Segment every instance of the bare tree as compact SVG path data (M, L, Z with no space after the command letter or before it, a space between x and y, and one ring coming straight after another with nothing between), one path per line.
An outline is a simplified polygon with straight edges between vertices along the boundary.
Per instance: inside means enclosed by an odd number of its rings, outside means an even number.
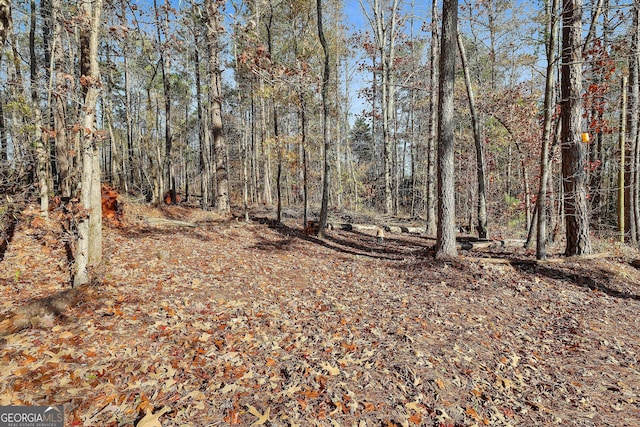
M547 32L549 35L546 45L546 55L547 59L544 101L542 145L540 156L540 181L537 202L537 227L536 258L540 260L546 259L547 225L547 188L549 177L549 156L552 136L552 128L553 114L555 107L555 78L556 56L556 46L558 34L558 19L555 17L558 9L558 0L552 0L547 10Z
M329 115L329 110L328 89L330 78L330 65L329 48L325 36L323 28L322 7L322 0L317 0L317 14L318 36L324 52L324 63L322 85L321 91L322 95L323 112L322 120L324 155L323 161L324 163L324 172L322 188L322 194L321 211L319 224L318 237L324 237L327 222L330 184L330 174L331 170L329 161L330 157L329 153L331 147L329 133L329 125L328 121Z
M441 37L439 77L438 122L438 222L437 228L436 258L445 258L457 256L455 222L454 131L454 92L457 26L458 0L444 0Z
M381 95L383 150L384 206L385 213L391 213L394 209L392 183L393 170L391 157L392 131L392 125L395 109L395 77L394 64L396 52L395 46L398 18L399 0L392 0L390 5L382 5L380 0L373 0L371 14L368 13L361 0L361 6L373 30L376 46L380 56L381 78ZM385 13L388 9L392 15L386 20Z
M2 58L3 48L8 35L11 30L12 24L11 5L9 0L0 0L0 59ZM0 164L7 160L7 147L6 128L4 116L4 107L3 102L0 102Z
M640 108L640 0L633 0L633 18L631 42L631 54L629 60L629 92L627 126L626 132L628 144L626 168L625 207L625 232L631 242L637 242L640 216L640 207L638 201L638 179L640 175L638 168L638 155L639 147L638 140L639 132L637 120Z
M436 188L435 167L436 138L437 124L437 87L438 77L437 73L438 43L438 17L437 0L433 0L431 13L432 19L432 36L430 48L430 73L429 78L431 94L429 102L428 134L427 151L427 160L426 201L426 235L436 235L436 225L435 192Z
M485 164L484 155L484 147L482 141L480 125L477 113L475 99L472 86L464 42L460 33L458 31L457 38L467 93L472 124L472 129L475 143L476 153L477 185L478 185L477 226L478 238L483 239L488 239L487 213L486 190Z

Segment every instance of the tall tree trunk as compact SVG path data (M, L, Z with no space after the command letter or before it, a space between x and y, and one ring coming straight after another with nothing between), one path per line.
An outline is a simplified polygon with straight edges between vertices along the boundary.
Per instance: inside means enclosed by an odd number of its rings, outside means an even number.
M29 44L30 52L31 95L31 100L33 112L34 138L33 145L36 157L36 175L38 180L38 184L40 203L40 214L44 217L48 217L49 203L49 185L50 181L48 160L49 154L42 133L43 125L38 88L38 67L35 42L36 20L36 4L35 0L31 0Z
M300 106L299 107L299 118L301 133L302 163L302 173L303 195L303 227L307 227L308 221L309 202L308 187L308 170L307 147L307 129L306 106L305 96L302 90L299 93Z
M102 261L102 215L98 137L95 124L97 99L99 94L100 80L98 57L98 41L101 16L102 0L83 1L82 6L83 19L80 31L80 62L82 89L84 97L81 120L82 126L82 167L80 200L83 210L77 221L78 234L74 286L80 286L90 281L89 269Z
M168 0L165 0L165 4L162 11L158 8L156 0L153 2L156 20L157 43L160 57L159 62L162 78L165 115L164 114L165 149L161 167L162 173L160 177L159 190L159 195L160 199L154 202L161 203L166 192L169 192L171 204L177 203L177 197L173 181L173 160L172 156L173 138L171 125L172 117L172 101L171 84L168 70L169 66L165 50L169 46L165 43L168 36L168 15L170 8Z
M481 134L480 125L477 114L474 96L464 44L461 34L458 31L457 39L464 75L470 111L476 151L476 169L478 190L477 199L477 230L479 239L488 239L486 185L484 151Z
M62 197L71 197L73 193L74 155L69 143L69 136L67 132L67 122L66 115L67 111L65 99L69 90L65 75L69 73L65 68L65 51L62 45L63 26L57 16L58 12L62 10L61 0L51 0L51 11L48 18L53 28L53 44L51 48L51 67L55 75L56 89L52 90L53 102L52 111L55 134L55 162L57 174L57 185Z
M455 217L454 136L454 93L456 46L458 0L443 0L443 18L441 36L439 84L438 115L438 218L436 248L436 258L443 259L457 256L456 242Z
M217 0L207 0L206 4L207 12L207 31L209 54L210 88L212 124L211 122L215 163L216 193L216 209L221 212L230 213L230 205L229 184L226 157L227 146L223 134L222 105L222 82L219 55L220 50L219 41L222 28L222 17L219 9L224 3Z
M209 150L210 144L207 115L204 112L200 65L199 38L194 34L194 62L196 93L196 99L198 123L199 157L200 190L201 198L201 206L204 210L211 206L210 186L211 178L211 171Z
M629 60L629 95L627 123L627 151L625 154L627 158L626 166L625 205L625 233L630 241L637 242L638 218L637 200L638 200L635 190L635 181L636 175L635 170L638 160L635 155L638 142L639 129L638 124L638 116L640 112L640 0L634 0L633 5L633 16L631 46L631 54Z
M625 239L625 157L626 155L625 142L627 123L626 125L627 113L627 96L626 92L627 88L627 76L623 76L621 86L621 102L620 125L619 138L620 166L618 174L618 199L617 208L619 241L624 243Z
M563 182L565 195L566 247L565 254L568 256L589 254L592 250L589 232L589 216L587 198L587 191L586 148L581 139L582 105L581 91L582 87L582 34L582 0L563 0L563 10L562 14L563 24L561 83L561 102L562 128L561 141Z
M323 155L324 173L323 177L321 211L319 224L318 237L323 238L325 235L325 229L327 224L330 183L330 149L331 147L329 135L329 106L328 93L330 77L330 57L329 48L324 33L323 29L322 0L317 0L317 22L318 36L324 52L324 64L322 86L321 92L322 96L323 115L322 119L323 139L324 150Z
M427 164L426 195L426 234L430 236L436 235L436 173L435 154L437 150L437 137L436 133L437 129L437 88L438 76L437 72L438 44L438 23L437 0L433 0L431 13L432 19L432 37L429 56L430 56L430 74L429 78L431 95L429 101L428 135L426 159Z
M12 28L12 23L11 4L9 0L0 0L0 62L2 58L5 42ZM2 171L8 158L8 151L7 132L4 111L4 102L0 99L0 174Z
M551 5L547 12L548 21L547 30L549 37L546 48L547 63L546 70L543 119L543 123L542 146L540 156L540 180L537 201L537 228L536 259L541 260L546 259L546 245L548 236L547 227L547 191L549 176L549 169L550 149L552 134L552 127L553 115L555 108L555 80L556 58L556 47L559 25L556 17L556 13L558 9L558 0L552 0Z

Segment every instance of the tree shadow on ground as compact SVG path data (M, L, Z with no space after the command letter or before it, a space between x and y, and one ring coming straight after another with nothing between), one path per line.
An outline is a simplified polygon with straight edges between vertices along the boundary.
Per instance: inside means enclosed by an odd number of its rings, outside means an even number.
M283 236L282 240L276 242L270 241L256 232L256 237L261 241L253 247L262 250L295 250L292 244L297 239L302 240L342 253L376 259L395 261L403 261L407 256L414 255L416 251L425 251L429 246L425 240L424 245L398 238L390 238L378 243L375 236L356 231L341 231L337 230L329 231L323 239L305 233L302 229L291 227L268 218L251 218L256 222L266 225L277 233Z
M555 267L550 265L540 264L533 267L534 268L515 265L515 270L525 273L548 277L549 279L567 281L576 286L593 291L597 291L614 298L632 300L640 300L640 296L631 292L614 288L613 286L616 282L616 277L615 273L599 268L586 268L578 264L569 266L567 268Z
M27 328L37 326L33 321L41 320L47 316L52 316L64 322L70 320L65 313L65 311L75 306L91 302L96 305L99 305L101 287L100 283L90 283L74 288L68 289L43 297L30 299L14 310L3 313L0 317L0 337L6 336Z

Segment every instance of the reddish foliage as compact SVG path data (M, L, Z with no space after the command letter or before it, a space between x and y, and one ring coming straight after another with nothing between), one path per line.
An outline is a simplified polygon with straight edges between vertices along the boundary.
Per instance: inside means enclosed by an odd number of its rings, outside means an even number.
M164 201L166 205L171 205L173 204L172 191L167 191L164 196ZM182 200L181 196L177 194L175 194L175 204L179 204Z
M102 201L102 213L103 219L109 222L113 225L120 226L123 220L123 214L122 203L118 201L120 196L119 192L114 188L105 183L103 183L101 187Z

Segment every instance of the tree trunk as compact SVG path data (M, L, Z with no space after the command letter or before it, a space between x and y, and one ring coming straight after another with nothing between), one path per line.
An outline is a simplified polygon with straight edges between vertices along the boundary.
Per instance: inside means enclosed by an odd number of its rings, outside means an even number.
M537 226L536 259L541 260L546 259L547 227L547 191L549 176L549 167L550 149L552 134L552 127L553 115L555 108L555 80L556 58L556 45L558 34L558 21L556 17L556 12L558 8L558 0L552 0L551 6L547 13L548 20L547 30L549 35L549 39L546 48L547 63L546 70L545 89L544 100L542 146L540 156L540 179L537 202Z
M436 248L436 258L443 259L457 256L455 233L455 204L454 129L454 90L458 4L458 0L443 0L443 18L441 36L439 86L438 115L438 217Z
M586 149L581 139L582 105L582 45L581 41L582 7L582 0L563 0L563 10L562 15L563 25L561 84L561 108L562 132L561 136L562 170L565 203L566 241L566 256L582 255L591 253L592 249L589 233L589 216L587 198L587 190Z
M82 167L80 200L83 210L77 219L78 235L74 283L74 288L89 282L89 267L99 264L102 258L102 215L98 137L95 125L96 106L100 85L100 79L98 59L98 38L99 34L102 0L83 1L82 8L85 19L81 25L80 36L80 54L81 82L83 82L84 104L82 110Z
M0 0L0 60L1 62L5 42L11 30L12 26L11 4L9 0ZM6 128L6 124L4 114L4 102L0 100L0 173L3 173L3 169L8 158L8 146Z
M627 111L627 97L626 93L627 87L627 76L623 76L621 86L621 105L620 122L619 141L620 163L618 175L618 199L617 208L619 241L624 243L625 239L625 154L626 156L625 142Z
M330 186L330 152L329 125L328 121L329 115L329 106L328 93L330 77L330 65L329 48L324 33L323 29L322 0L317 0L317 16L318 36L324 52L324 64L322 86L321 92L322 96L323 115L322 119L323 139L324 150L323 155L324 171L322 189L322 196L321 209L318 233L318 237L324 238L328 215L329 194Z
M230 213L230 200L228 174L226 162L226 154L227 148L223 133L222 108L222 82L219 55L220 50L219 41L222 29L221 16L219 9L219 2L216 0L207 0L206 4L208 21L207 24L207 32L209 52L210 84L210 91L212 114L212 131L215 163L216 179L216 209L221 212Z
M163 97L165 113L164 117L165 149L161 167L162 173L160 180L158 193L159 199L154 202L161 203L164 199L165 193L169 193L172 205L177 202L177 196L173 184L173 161L172 156L173 136L171 126L172 106L171 89L171 85L169 77L169 67L165 52L166 46L166 40L168 36L168 19L167 15L169 10L168 0L165 0L164 10L161 12L157 5L157 1L154 0L153 4L156 18L157 44L160 57L159 61L161 72L163 88ZM163 16L163 22L159 21Z
M486 190L484 151L481 134L480 125L477 115L473 90L471 85L471 81L464 43L461 35L458 31L457 39L464 75L469 104L476 151L476 167L478 191L477 198L477 230L479 239L488 239L487 213Z
M436 199L435 194L436 188L435 155L437 148L436 132L437 128L437 87L438 77L437 73L438 43L438 29L437 1L433 0L431 13L432 17L432 37L430 49L430 75L429 77L431 94L429 102L428 134L427 153L426 208L426 228L425 233L429 236L436 235Z
M636 155L637 151L639 131L638 122L638 118L640 107L640 0L634 0L633 5L633 21L632 26L631 49L629 61L629 96L627 116L627 127L626 131L627 135L626 167L625 172L626 176L625 183L625 233L629 241L633 242L637 242L637 235L639 215L638 208L638 196L636 193L636 180L637 176L636 171L638 160Z
M55 128L55 151L56 155L55 160L57 175L57 185L60 192L63 197L71 197L73 193L73 182L74 168L77 162L74 162L74 156L73 151L70 146L67 131L66 106L64 100L67 95L67 83L64 77L68 70L65 70L65 52L62 45L62 35L64 30L62 24L56 15L58 11L62 10L62 6L60 0L52 0L50 14L48 20L52 21L53 29L53 45L51 51L51 67L55 75L56 89L52 91L54 105L52 107L54 130Z
M49 203L49 186L50 180L48 164L49 153L42 133L43 125L38 88L38 67L35 42L36 19L36 1L31 0L31 8L29 41L30 53L31 89L31 99L33 112L34 138L33 145L36 157L36 175L38 180L38 184L40 203L40 214L44 217L48 217Z
M198 46L199 40L195 35L194 40L196 45L194 48L194 60L197 110L198 124L199 154L200 193L201 195L201 207L204 209L210 208L211 204L210 184L211 180L211 159L209 154L210 144L207 115L204 114L202 89L200 67L200 55Z

